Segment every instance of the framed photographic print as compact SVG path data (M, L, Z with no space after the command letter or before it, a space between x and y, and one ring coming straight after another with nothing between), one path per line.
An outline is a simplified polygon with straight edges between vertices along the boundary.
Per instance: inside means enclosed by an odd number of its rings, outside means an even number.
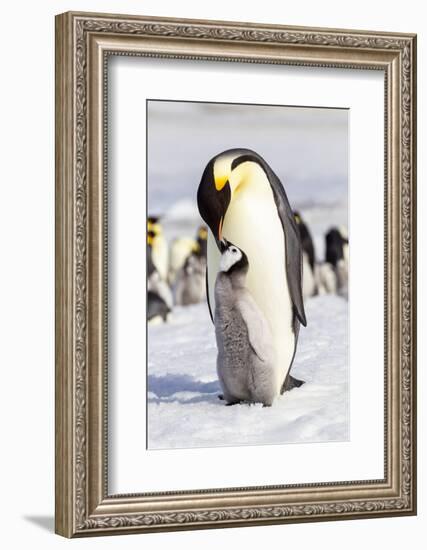
M416 514L416 214L416 36L409 34L305 28L67 12L56 19L56 532L66 537L405 515Z

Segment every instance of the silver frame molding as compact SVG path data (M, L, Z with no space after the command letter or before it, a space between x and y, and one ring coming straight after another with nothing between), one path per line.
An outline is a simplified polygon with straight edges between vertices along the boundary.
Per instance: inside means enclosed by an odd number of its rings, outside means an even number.
M289 27L229 22L186 20L70 12L56 16L56 420L56 532L66 537L207 528L406 515L416 514L416 67L416 35L409 34ZM208 62L222 61L381 70L385 75L385 236L386 257L384 274L386 283L385 306L385 479L354 482L271 486L109 496L107 487L106 304L106 144L107 58L112 55L196 59Z

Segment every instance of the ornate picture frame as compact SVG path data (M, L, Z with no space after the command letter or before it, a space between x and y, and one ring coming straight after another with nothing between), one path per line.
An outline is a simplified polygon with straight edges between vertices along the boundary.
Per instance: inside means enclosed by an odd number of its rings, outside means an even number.
M70 12L56 16L56 429L56 533L67 537L210 528L407 515L416 514L416 36L411 34L304 28L229 22L186 20ZM385 81L384 100L385 232L385 410L384 479L340 482L116 495L108 493L107 360L106 208L107 148L107 59L113 55L237 62L271 64L384 71Z

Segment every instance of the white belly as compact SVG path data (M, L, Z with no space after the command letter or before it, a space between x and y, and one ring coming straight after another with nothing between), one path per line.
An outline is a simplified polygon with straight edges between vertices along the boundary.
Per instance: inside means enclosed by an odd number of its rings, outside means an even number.
M158 236L155 238L155 242L152 249L152 259L153 263L157 270L163 280L167 280L168 268L168 256L169 254L168 249L168 245L166 239L162 236Z
M244 193L238 194L229 206L223 223L222 236L243 250L248 257L249 267L246 283L248 289L269 323L273 337L275 357L276 386L277 394L280 392L281 386L289 370L295 347L295 339L292 328L293 316L285 268L285 246L283 230L277 211L271 189L268 193L252 196ZM209 233L208 244L209 297L212 310L214 312L214 286L220 255L215 243L213 236Z

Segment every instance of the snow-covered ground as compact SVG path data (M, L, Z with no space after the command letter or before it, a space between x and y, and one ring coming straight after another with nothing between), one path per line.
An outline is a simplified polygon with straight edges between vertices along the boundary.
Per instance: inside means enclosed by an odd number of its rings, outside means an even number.
M260 405L241 404L227 407L217 397L220 390L216 372L216 348L214 330L205 303L174 310L172 323L148 327L148 445L150 449L179 448L237 445L340 441L349 439L348 361L348 302L342 298L334 295L324 295L309 299L306 305L308 328L302 327L292 374L306 382L303 386L286 393L275 401L271 408L264 408Z

